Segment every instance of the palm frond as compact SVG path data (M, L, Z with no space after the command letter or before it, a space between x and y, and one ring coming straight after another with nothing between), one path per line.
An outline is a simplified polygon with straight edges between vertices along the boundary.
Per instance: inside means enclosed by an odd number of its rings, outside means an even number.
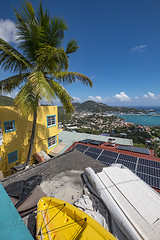
M58 97L63 105L63 106L65 109L67 114L69 114L73 112L74 110L74 108L71 102L72 99L73 101L73 99L69 94L65 88L55 81L50 78L49 79L49 83L54 91L56 96Z
M17 95L14 101L14 105L23 115L27 116L31 113L35 112L37 108L39 103L38 99L33 90L33 89L29 83L27 82L21 89L19 93Z
M44 11L42 7L42 3L41 0L39 6L36 16L37 20L39 24L39 26L42 26L40 27L46 29L47 32L48 27L50 24L50 20L51 20L50 16L46 10Z
M0 82L0 89L1 91L3 87L3 90L7 92L11 92L13 90L25 81L26 81L27 77L28 77L29 73L22 73L15 75L5 79L1 81Z
M47 81L45 75L41 72L43 71L35 71L29 75L28 78L28 82L33 90L32 90L37 97L39 99L44 98L49 101L51 101L52 98L55 98L55 95L53 90Z
M25 2L21 4L22 8L18 11L17 12L14 8L14 12L17 14L21 15L21 19L26 23L31 22L29 21L35 17L35 13L32 5L31 2L27 1L23 1Z
M36 17L37 19L40 26L41 26L41 30L44 32L44 36L45 42L51 46L56 47L60 47L62 43L64 36L64 31L68 29L68 28L64 20L57 17L56 17L52 19L46 10L43 10L42 5L41 1L39 7Z
M51 72L60 71L58 70L64 69L68 69L69 65L68 58L63 48L55 48L49 45L45 45L37 51L37 63L42 67L40 68L45 68Z
M34 62L37 49L39 48L43 38L43 33L41 30L41 26L39 25L35 15L34 16L34 11L26 9L26 11L22 10L18 12L19 11L14 10L15 12L16 17L17 21L16 25L18 34L17 32L18 37L17 39L19 42L18 48L22 51L25 56L32 62ZM32 6L31 4L31 8L32 10Z
M59 17L55 17L55 18L50 20L50 23L48 29L48 34L49 38L47 39L50 41L47 41L48 44L54 47L60 47L64 38L64 31L68 29L68 28L64 20L62 19L57 18Z
M25 71L30 68L32 68L32 64L19 52L13 47L5 41L4 40L0 38L0 63L1 67L5 70L8 70L16 72L21 71L19 72Z
M66 54L69 54L74 52L79 48L78 45L77 41L76 40L72 40L68 42L66 50Z
M32 22L36 22L36 19L34 10L32 5L31 2L27 2L27 1L23 3L25 4L21 4L22 8L21 7L18 11L14 9L14 11L16 18L16 26L18 30L18 35L23 36L24 33L26 29L26 26L30 26L30 24L34 23Z
M67 26L64 20L62 19L57 18L51 19L51 18L47 12L48 11L43 11L41 2L38 11L36 15L34 11L31 3L25 3L19 11L14 10L16 16L18 33L19 47L24 54L26 56L32 61L34 61L36 52L39 48L40 49L42 44L48 44L51 46L56 47L56 48L61 46L63 38L64 38L64 32L67 28Z
M91 80L86 76L80 73L73 72L67 71L60 71L62 72L57 72L54 74L56 79L59 81L57 82L71 83L79 81L83 83L84 84L89 85L91 88L93 84Z

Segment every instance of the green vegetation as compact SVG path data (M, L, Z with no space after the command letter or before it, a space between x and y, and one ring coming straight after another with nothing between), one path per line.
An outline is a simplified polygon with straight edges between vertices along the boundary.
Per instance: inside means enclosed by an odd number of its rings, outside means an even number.
M37 115L37 110L43 97L48 101L50 101L54 98L58 97L60 100L67 113L72 112L74 109L71 102L72 98L61 84L62 83L72 83L78 80L87 85L92 86L92 82L89 78L82 74L68 71L69 65L69 55L78 49L77 41L73 40L69 41L65 49L61 46L64 38L64 33L67 29L67 26L64 20L57 17L51 18L47 11L43 10L41 2L40 3L38 11L35 12L30 2L25 2L19 11L14 10L16 18L16 25L18 33L17 44L18 50L13 47L1 38L0 41L0 62L2 69L9 70L15 74L15 75L4 80L0 81L0 89L10 92L17 87L22 86L14 101L14 105L20 109L25 114L29 114L33 113L34 117L29 151L26 163L29 165L32 151L36 125Z
M0 106L12 106L13 104L14 99L6 96L0 95Z
M73 103L73 105L76 111L79 112L86 111L84 112L100 113L109 112L113 112L122 113L120 112L127 113L131 113L136 114L140 112L145 113L146 113L146 110L142 109L131 108L125 107L114 107L106 105L106 104L94 102L95 101L86 101L82 103ZM63 111L62 107L59 107L59 111Z

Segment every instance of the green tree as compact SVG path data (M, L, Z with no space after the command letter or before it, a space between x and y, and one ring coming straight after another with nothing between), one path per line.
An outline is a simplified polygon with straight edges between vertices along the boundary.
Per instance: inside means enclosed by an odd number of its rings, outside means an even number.
M68 58L69 54L74 53L78 48L77 41L73 40L69 41L65 50L62 46L64 35L64 31L67 30L67 25L63 19L55 18L51 18L47 11L43 10L41 2L38 11L35 12L30 2L25 2L20 10L18 11L14 9L16 18L17 36L17 48L15 48L2 39L0 39L0 60L1 68L5 70L9 70L15 74L11 77L0 81L0 88L6 91L11 91L19 86L20 90L15 99L14 104L16 106L25 114L34 114L30 145L26 164L29 165L33 146L36 126L37 114L37 110L41 100L44 98L48 101L50 101L54 98L58 97L63 105L67 113L71 113L74 109L71 102L72 98L61 84L66 83L71 83L79 81L87 85L92 86L92 82L89 78L82 74L68 71L69 67L69 60Z

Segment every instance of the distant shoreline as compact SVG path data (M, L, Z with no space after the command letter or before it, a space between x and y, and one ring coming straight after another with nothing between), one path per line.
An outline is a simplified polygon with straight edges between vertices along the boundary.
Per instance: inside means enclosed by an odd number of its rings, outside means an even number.
M122 114L116 115L119 117L123 119L124 119L124 121L133 123L133 124L137 125L150 126L150 127L153 126L160 126L160 115L156 114L155 115L143 114L131 114L127 113L129 114Z

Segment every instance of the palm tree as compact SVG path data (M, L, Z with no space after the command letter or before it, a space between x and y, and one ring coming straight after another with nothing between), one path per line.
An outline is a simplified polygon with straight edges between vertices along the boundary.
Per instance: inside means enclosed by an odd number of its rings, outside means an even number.
M76 40L69 41L65 50L62 46L62 42L64 37L64 31L67 30L67 26L64 20L56 17L52 19L48 13L42 9L41 1L37 12L36 14L30 2L25 2L19 12L14 9L16 18L16 26L18 31L17 40L17 49L10 45L2 39L0 39L0 62L2 69L9 70L15 74L11 77L0 81L0 88L6 91L11 91L20 86L20 90L15 99L14 105L21 109L22 113L27 114L33 113L34 114L30 145L26 164L29 166L34 140L37 116L37 110L41 100L44 98L48 101L50 101L54 98L58 97L63 105L67 113L71 113L74 109L71 102L72 98L61 84L66 83L71 83L79 81L87 85L92 86L92 82L89 78L82 74L68 71L69 67L69 60L68 58L69 54L74 53L78 48Z

